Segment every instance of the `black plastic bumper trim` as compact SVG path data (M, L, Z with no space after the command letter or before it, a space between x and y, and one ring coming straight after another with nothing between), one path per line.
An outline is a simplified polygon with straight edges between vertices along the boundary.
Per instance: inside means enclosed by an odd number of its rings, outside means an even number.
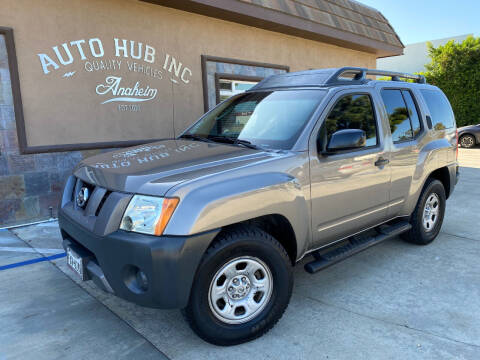
M208 232L187 236L163 236L159 237L118 230L105 236L97 235L70 219L63 211L59 211L59 225L64 239L82 248L92 256L100 271L92 265L88 272L96 284L108 291L107 283L115 295L126 300L142 306L157 308L182 308L187 305L194 277L202 257L208 247L220 230L213 230ZM145 273L149 282L148 290L143 293L135 293L128 288L125 282L128 270L132 266L138 267Z

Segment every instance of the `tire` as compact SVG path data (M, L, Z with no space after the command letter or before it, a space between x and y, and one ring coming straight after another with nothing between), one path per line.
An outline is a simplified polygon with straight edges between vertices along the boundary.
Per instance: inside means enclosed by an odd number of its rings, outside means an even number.
M411 216L410 222L412 227L409 231L401 235L402 238L408 242L420 245L426 245L432 242L437 236L440 231L443 221L446 203L446 198L444 186L440 181L429 177L424 187L418 201L415 209ZM434 218L435 201L437 203L438 209ZM426 213L427 202L430 209L429 213ZM424 221L424 216L429 220Z
M293 284L292 264L287 253L280 243L267 233L253 226L237 226L222 232L207 250L199 266L192 287L188 305L182 312L193 331L200 337L210 343L223 346L239 344L258 338L270 330L281 317L288 305L291 296ZM250 307L241 306L249 299ZM264 284L256 288L255 284ZM223 295L215 295L224 291ZM230 314L228 309L234 309Z
M476 141L474 137L474 136L467 134L462 136L461 136L459 140L460 145L464 148L472 148L476 145Z

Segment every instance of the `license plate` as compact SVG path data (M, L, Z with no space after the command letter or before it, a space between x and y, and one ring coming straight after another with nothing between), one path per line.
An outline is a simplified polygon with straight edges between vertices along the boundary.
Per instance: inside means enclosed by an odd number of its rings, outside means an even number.
M82 280L85 280L84 271L84 266L82 257L81 257L70 248L67 248L67 263L70 268L80 276Z

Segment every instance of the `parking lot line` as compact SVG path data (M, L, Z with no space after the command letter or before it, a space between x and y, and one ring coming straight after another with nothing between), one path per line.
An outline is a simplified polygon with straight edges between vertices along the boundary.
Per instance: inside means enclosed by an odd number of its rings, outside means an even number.
M6 270L9 269L28 265L38 263L40 262L53 260L61 258L66 256L65 252L62 253L46 257L42 257L29 260L10 264L2 266L0 266L0 271Z

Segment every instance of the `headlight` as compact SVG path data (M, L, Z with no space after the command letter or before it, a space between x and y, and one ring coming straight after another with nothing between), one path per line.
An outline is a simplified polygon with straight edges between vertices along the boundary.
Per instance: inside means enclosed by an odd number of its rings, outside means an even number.
M124 214L121 222L120 229L135 232L160 236L162 234L179 201L179 198L166 198L138 195L134 195L129 204Z

